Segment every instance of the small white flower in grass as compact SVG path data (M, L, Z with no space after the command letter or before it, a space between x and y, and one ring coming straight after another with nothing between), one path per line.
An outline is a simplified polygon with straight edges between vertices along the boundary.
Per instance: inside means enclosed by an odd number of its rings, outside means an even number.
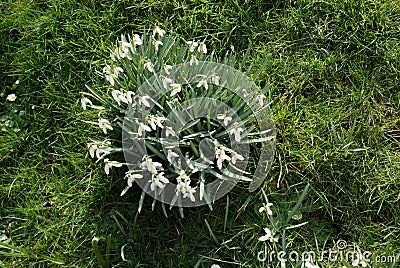
M356 256L356 260L355 258L352 262L352 266L358 266L367 267L367 263L364 259L364 257L360 249L358 249L358 252Z
M163 42L158 40L153 40L153 44L155 47L155 51L158 51L160 45L163 45Z
M142 134L147 131L147 132L151 132L151 128L147 125L141 122L137 121L138 125L139 125L138 130L138 134L137 132L138 136L142 137L140 136L144 135Z
M199 64L199 62L195 56L193 55L192 55L189 63L191 67L193 64L193 63L197 65Z
M195 200L194 194L196 191L195 187L191 187L190 184L191 181L189 176L185 174L185 172L186 171L182 170L178 173L179 175L177 178L177 187L176 189L178 194L178 192L182 193L183 198L185 198L189 197L192 202L196 201Z
M234 151L232 156L231 154L231 160L232 164L236 164L237 159L238 160L240 161L244 160L244 157L241 155L235 152Z
M215 151L217 161L217 165L219 169L222 169L222 164L226 159L226 161L230 161L231 159L225 152L224 148L221 146L215 148L216 152Z
M106 174L109 175L110 168L115 167L122 167L123 164L119 162L115 161L111 161L108 158L104 159L104 161L105 164L104 169Z
M206 78L202 78L204 79L201 79L197 85L197 87L199 87L204 86L207 91L208 87L208 83Z
M150 72L154 72L154 68L153 64L149 61L146 61L144 65L145 68Z
M17 85L21 82L18 80L16 80L15 83Z
M149 123L153 130L156 130L157 126L161 128L165 127L161 124L167 119L164 117L157 117L153 115L149 115L147 118L147 122Z
M17 96L14 94L9 94L6 99L7 101L14 102L16 100Z
M123 191L121 192L120 196L121 196L125 195L127 191L131 188L133 183L136 179L140 179L144 177L143 176L139 174L134 174L130 171L128 171L127 173L126 171L127 185Z
M269 208L274 205L272 204L274 203L267 203L266 205L264 202L262 207L260 207L259 212L260 213L264 212L262 211L267 211L267 214L271 216L273 215L273 213L271 209Z
M264 99L267 97L263 94L259 94L261 95L257 95L255 99L259 102L260 106L263 106L264 102Z
M112 90L111 94L114 99L118 104L119 106L120 104L120 102L127 103L128 103L128 98L127 100L126 94L119 90Z
M138 46L142 45L142 41L140 36L137 34L136 33L133 37L133 43Z
M171 79L167 77L162 77L162 82L163 86L165 89L173 82L172 79Z
M126 95L126 99L128 103L133 103L133 98L131 97L136 95L135 94L133 91L129 91L124 95Z
M240 126L236 123L235 122L235 126L234 128L230 130L230 131L231 136L233 133L235 136L235 140L238 142L240 142L241 138L241 134L244 130L243 128L239 127Z
M103 68L103 72L105 75L106 80L113 86L115 85L115 80L120 72L124 72L122 68L120 67L112 66L114 67L107 65Z
M176 134L174 130L173 131L172 127L166 127L165 129L165 133L166 137L169 137L169 135L174 136L176 136Z
M129 42L122 41L121 44L121 48L124 53L129 53L129 49L133 49L133 47L131 43Z
M93 143L94 144L88 144L89 148L89 153L92 158L94 158L96 150L98 149L98 145Z
M88 104L89 106L93 105L90 99L89 99L85 97L84 96L81 100L81 104L83 109L86 110Z
M198 47L198 52L202 52L204 54L208 53L207 52L207 48L205 43L200 43Z
M225 114L218 114L217 117L218 120L223 120L223 123L226 127L232 119L232 117L230 117Z
M219 85L220 83L220 77L216 75L212 75L214 76L211 76L212 83L216 85Z
M167 65L167 64L163 66L165 73L169 75L171 73L169 72L172 68L172 66L171 65Z
M265 229L264 227L264 230L266 234L263 236L259 237L259 239L258 240L263 242L266 241L272 242L276 242L279 240L276 238L274 238L273 234L270 229L266 227Z
M101 147L103 148L98 148L96 151L96 156L98 160L96 162L103 158L107 155L111 153L111 148L107 147Z
M211 267L212 268L221 268L220 265L216 264L212 264Z
M173 162L173 158L179 157L179 155L171 149L168 149L167 154L167 160L171 163Z
M164 172L162 172L158 174L152 174L152 178L150 187L152 191L154 191L156 187L162 189L166 186L165 185L169 183L169 181L168 179L164 177Z
M98 123L99 127L103 130L104 134L107 134L107 129L112 130L113 130L112 126L111 126L109 121L106 119L100 118L99 120L98 118Z
M145 160L141 163L142 167L147 169L147 170L153 174L156 174L157 172L157 168L163 167L162 166L162 164L158 162L153 162L151 158L146 156L144 156L144 158Z
M149 104L148 99L150 99L150 97L148 96L142 96L138 98L139 104L142 105L147 106L145 107L150 107L150 102Z
M187 43L190 47L189 48L190 52L194 52L194 51L198 45L199 44L195 41L187 41Z
M153 31L153 35L154 37L157 33L160 37L163 37L165 33L165 30L162 29L157 26L156 26Z
M170 95L170 97L172 97L178 93L181 92L182 87L181 84L171 83L170 85L172 88L173 89Z

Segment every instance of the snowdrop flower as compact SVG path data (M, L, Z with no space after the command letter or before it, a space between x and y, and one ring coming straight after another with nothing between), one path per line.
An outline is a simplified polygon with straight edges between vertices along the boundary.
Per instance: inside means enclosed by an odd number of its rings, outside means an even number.
M172 88L173 89L170 95L170 97L172 97L178 93L181 92L182 87L181 84L171 83L170 85Z
M225 160L229 161L232 159L227 155L226 154L224 148L221 146L215 148L216 152L215 151L217 161L217 165L219 169L222 169L222 164Z
M150 72L154 72L154 68L153 64L149 61L146 61L144 65L145 68Z
M216 85L219 85L220 81L220 77L216 75L212 75L214 76L211 76L212 83Z
M87 106L88 103L91 107L92 103L91 100L85 97L84 96L81 100L81 104L83 109L86 110Z
M105 159L104 160L105 165L104 169L106 174L109 175L109 172L110 168L115 167L122 167L123 164L116 161L111 161L107 158Z
M135 94L133 91L129 91L124 95L126 95L126 99L128 103L132 103L133 101L132 96L136 95Z
M257 95L255 99L259 102L260 106L263 106L264 102L264 99L267 97L263 94L259 94L261 95Z
M142 41L140 36L137 34L136 33L133 37L133 43L138 46L142 45Z
M165 30L162 29L157 26L156 26L153 31L153 35L154 37L157 33L160 37L163 37L165 33Z
M208 87L208 83L206 79L204 77L202 80L201 79L197 85L197 87L199 87L204 86L207 91Z
M107 155L111 153L111 148L105 147L101 148L97 148L96 151L96 156L98 160L96 162L100 160L106 156Z
M173 162L173 158L179 157L179 155L173 151L171 150L173 149L168 149L167 154L167 160L171 163Z
M113 130L112 126L111 126L109 121L106 119L104 119L100 118L99 120L98 118L98 123L99 127L103 130L104 134L107 134L107 129L112 130Z
M144 177L143 176L139 174L132 174L131 170L130 172L129 170L126 174L127 181L127 185L123 191L121 192L120 196L122 196L131 188L133 183L136 179L140 179Z
M132 49L133 51L133 47L131 43L129 42L122 41L121 44L121 48L124 53L129 53L129 49Z
M143 133L147 131L147 132L151 132L151 128L147 125L141 122L137 121L136 121L139 125L138 129L138 133L137 133L139 137L140 135L140 138L143 134Z
M106 80L109 81L112 86L114 86L115 82L115 80L120 72L124 72L122 68L114 66L113 69L111 66L107 65L103 68L103 72L105 75Z
M6 99L7 101L14 102L16 100L17 96L14 94L9 94Z
M93 143L94 144L88 144L89 148L89 152L91 157L94 158L96 150L98 149L98 145Z
M163 167L162 166L162 164L158 162L153 162L151 158L146 156L144 156L145 160L141 163L142 167L147 169L147 170L153 174L156 174L157 172L157 168Z
M120 104L120 102L128 103L128 99L126 97L125 93L121 92L123 91L117 90L112 90L111 95L112 93L112 96L116 102L117 102L119 106Z
M200 45L198 47L198 52L202 52L204 54L208 53L207 52L207 48L205 43L200 43Z
M155 51L158 51L159 47L159 45L163 45L163 42L158 40L153 40L153 43L155 47Z
M156 130L157 126L161 128L165 127L161 124L167 119L163 117L157 117L153 115L151 115L147 117L147 122L149 123L153 130Z
M226 127L228 124L232 119L232 117L230 117L225 114L219 114L218 116L217 114L217 119L222 120L223 120L223 123Z
M190 52L194 52L194 51L198 45L199 44L195 41L187 41L187 43L190 47L189 48Z
M167 65L167 64L163 66L164 70L166 73L167 74L169 75L171 73L169 72L172 68L172 66L171 65Z
M352 266L358 266L367 267L367 263L364 259L362 252L361 252L359 248L356 257L357 258L352 261Z
M147 99L151 99L150 98L149 96L142 96L138 98L139 104L142 105L147 106L145 107L150 107L150 104Z
M216 264L212 264L211 267L212 268L221 268L220 265Z
M176 136L175 131L171 128L173 127L166 127L165 133L166 137L169 137L169 135L174 136Z
M267 214L271 216L273 215L272 210L269 208L274 204L270 203L266 203L268 204L263 203L263 206L259 209L259 213L262 213L263 211L267 211Z
M241 138L241 134L244 130L243 128L239 127L237 123L235 123L235 127L234 128L230 130L230 134L232 135L233 133L235 136L235 140L238 142L240 142Z
M198 65L199 61L197 59L194 55L192 55L189 63L191 67L193 63L197 65Z
M163 77L162 80L163 86L165 89L173 82L172 79L171 79L167 77Z
M19 79L18 81L17 79L15 82L16 85L19 85L20 83Z
M258 241L265 241L269 240L271 242L277 242L278 240L276 237L275 239L270 229L266 227L265 229L264 227L264 230L266 234L263 236L259 237Z
M178 192L182 193L183 198L185 198L189 197L192 202L196 201L195 200L194 194L196 191L196 189L195 188L190 186L190 181L191 183L190 177L187 175L186 174L184 170L182 170L178 173L179 175L177 178L177 187L176 189L178 194Z
M236 164L236 161L239 160L241 161L244 160L244 157L241 155L235 152L234 151L232 156L231 154L231 160L232 164Z
M162 172L158 174L152 174L152 178L150 187L152 191L154 191L156 187L162 189L166 186L164 185L169 183L169 181L168 179L164 177L164 172Z

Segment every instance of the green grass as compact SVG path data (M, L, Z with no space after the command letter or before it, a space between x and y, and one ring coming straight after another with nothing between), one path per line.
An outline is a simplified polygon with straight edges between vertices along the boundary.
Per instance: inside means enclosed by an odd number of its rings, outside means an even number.
M215 204L213 212L206 207L186 209L183 220L175 208L166 219L158 205L151 213L151 199L145 199L143 212L137 213L140 190L135 190L123 197L118 196L125 185L120 172L114 171L108 178L101 167L88 158L86 144L88 137L99 136L98 129L81 121L90 119L79 106L80 92L86 91L85 85L99 80L97 74L109 53L108 48L123 34L142 31L168 19L172 33L187 40L206 38L210 48L221 56L232 50L241 55L252 44L250 62L258 68L266 57L271 57L258 82L271 84L269 95L278 132L277 155L264 189L276 215L287 216L305 185L310 184L309 194L300 207L301 219L290 222L296 224L307 221L307 225L286 231L286 249L300 251L333 249L337 239L347 240L349 250L356 246L380 256L400 254L400 3L396 1L361 0L331 1L175 1L82 1L59 0L47 1L33 1L22 0L0 2L0 76L0 114L1 120L0 145L0 237L9 231L9 237L0 246L0 267L97 267L101 264L118 267L208 267L217 262L223 267L268 267L257 259L257 252L263 249L263 244L257 241L268 221L257 212L263 201L262 192L249 194L246 188L239 187ZM6 101L6 96L13 93L19 98L13 103ZM320 267L342 267L335 263L320 263ZM14 126L3 126L6 120L14 121ZM104 260L96 259L96 248ZM375 267L389 267L388 263L379 264ZM100 239L98 244L91 242L95 237ZM232 238L226 245L219 244ZM20 85L13 84L19 78Z

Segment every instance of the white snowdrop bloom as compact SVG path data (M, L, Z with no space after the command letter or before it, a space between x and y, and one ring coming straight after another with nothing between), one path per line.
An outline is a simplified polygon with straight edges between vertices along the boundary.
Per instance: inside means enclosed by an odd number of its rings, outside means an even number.
M195 55L191 55L191 58L189 63L191 67L193 64L193 63L197 65L199 64L199 62L196 57Z
M266 227L265 229L264 227L264 230L266 234L263 236L259 237L259 239L257 240L262 241L276 242L279 240L276 238L274 238L274 236L270 229Z
M162 164L158 162L153 162L151 158L146 156L145 155L145 160L141 163L142 167L147 169L147 170L153 174L156 174L157 172L157 168L163 167L162 166Z
M102 148L97 148L96 151L96 157L98 160L96 162L100 160L106 156L107 155L111 153L111 148L107 147L100 147Z
M264 102L264 99L267 97L263 94L259 94L261 95L257 95L255 99L259 102L260 106L263 106Z
M169 135L174 136L176 136L175 131L171 128L173 127L166 127L165 129L165 133L166 137L169 137Z
M143 178L143 175L139 174L134 174L131 172L127 172L126 175L127 179L127 183L128 187L132 187L133 182L137 179L139 179Z
M230 117L225 114L218 114L217 117L218 120L223 120L224 127L225 126L227 126L232 119L232 117Z
M215 148L215 154L217 161L217 165L219 169L222 169L222 164L226 159L226 161L230 161L231 159L225 152L224 148L221 146L219 146Z
M212 83L216 85L219 85L220 83L220 77L216 75L212 75L214 76L211 76Z
M154 72L154 68L153 64L149 61L146 61L144 65L145 68L150 72Z
M138 98L139 104L142 105L147 106L145 107L150 107L150 102L149 104L148 99L150 99L150 97L148 96L142 96Z
M177 186L176 190L178 195L179 191L181 193L183 198L185 198L189 197L192 202L196 201L195 200L194 193L196 192L196 188L190 186L191 181L189 176L186 174L184 170L182 170L178 173L179 175L177 178Z
M165 185L169 183L169 181L168 179L164 177L164 172L162 172L158 174L152 174L152 178L150 187L152 191L154 191L156 187L162 189L166 186Z
M165 30L162 29L157 26L156 26L153 31L153 35L154 37L157 33L160 37L163 37L165 33Z
M14 94L9 94L6 99L7 101L14 102L16 100L17 96Z
M129 53L129 49L132 49L133 51L133 47L131 43L129 42L122 41L121 44L121 49L122 49L124 53Z
M198 47L198 43L195 41L187 41L187 43L190 47L189 48L190 52L195 52L193 51L197 48L195 47Z
M171 65L167 65L167 64L163 66L164 70L166 73L167 74L169 75L171 73L169 72L172 68L172 66Z
M89 148L89 153L92 159L93 158L94 158L96 150L98 149L98 145L94 143L90 143L92 144L88 144Z
M17 79L15 82L16 85L19 85L20 83L19 79L18 81Z
M170 97L172 97L178 93L181 92L182 87L181 84L171 83L170 85L172 88L173 89L170 95Z
M165 89L173 82L172 79L171 79L167 77L162 77L162 82L163 86Z
M269 208L274 205L272 204L274 203L267 203L266 205L264 202L262 207L260 207L259 212L260 213L264 212L262 211L267 211L267 214L271 216L273 215L273 213L271 209Z
M208 87L208 83L206 78L202 78L204 79L201 79L197 85L197 87L199 87L204 86L207 91Z
M126 99L128 103L133 103L133 98L131 97L136 95L135 94L133 91L127 91L125 95L126 95Z
M119 162L115 161L111 161L108 158L104 159L104 161L105 164L104 169L106 174L109 175L110 168L115 167L122 167L123 164Z
M171 149L168 149L167 154L167 160L171 163L173 162L173 158L179 157L179 155Z
M240 142L241 138L241 134L244 130L243 128L239 127L237 123L235 123L235 127L229 131L231 135L234 134L236 142Z
M103 130L104 134L107 134L107 129L112 130L113 130L112 126L111 126L109 121L106 119L100 118L99 120L98 118L98 123L99 127Z
M161 116L158 117L153 115L149 115L147 118L147 121L150 125L153 130L156 130L157 126L161 128L165 127L161 124L167 119L165 117L161 117Z
M244 157L241 155L235 152L234 151L232 156L231 154L231 160L232 164L234 164L235 165L237 160L241 161L244 160Z
M106 80L113 86L114 86L115 82L115 80L120 72L124 72L122 68L114 66L112 67L108 65L107 65L103 68L103 72L105 75Z
M81 103L83 110L86 110L88 104L89 106L93 105L90 99L89 99L85 97L84 96L81 100Z
M136 33L133 37L133 41L134 45L138 46L142 45L142 41L140 36L137 34Z
M119 90L112 90L111 94L114 99L118 104L119 106L120 104L120 102L127 103L128 103L128 98L127 100L126 94Z
M139 125L137 134L141 137L143 134L143 133L147 131L147 132L151 132L151 128L147 125L143 123L136 120L136 123Z
M163 45L163 42L158 40L153 40L153 44L155 47L155 51L158 51L160 45Z
M200 52L204 54L208 53L207 52L207 48L205 43L203 42L199 44L198 48L198 52Z

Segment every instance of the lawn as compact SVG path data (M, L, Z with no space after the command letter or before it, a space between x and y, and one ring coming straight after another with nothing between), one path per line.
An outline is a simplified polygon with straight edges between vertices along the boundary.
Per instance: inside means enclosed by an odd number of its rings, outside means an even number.
M400 255L400 2L371 0L315 1L261 1L156 0L140 1L5 0L0 5L0 267L210 267L213 263L225 267L282 267L276 256L270 261L260 261L259 253L265 251L314 251L320 256L321 252L336 250L344 254L348 252L371 252L367 267L399 267ZM252 194L241 183L226 196L215 202L212 211L206 206L184 209L184 218L175 207L165 216L160 205L153 208L151 198L144 199L142 212L137 213L141 192L137 186L121 198L120 194L126 183L122 172L115 168L107 177L103 165L90 158L87 144L89 137L104 137L99 129L84 122L96 119L96 113L83 112L80 101L86 85L107 82L98 75L110 53L109 49L123 34L138 33L166 23L170 34L183 40L206 40L208 49L222 58L228 51L240 58L251 47L246 66L254 65L250 78L269 59L255 82L261 86L270 83L266 100L270 103L277 130L277 139L275 160L263 186ZM278 242L258 241L272 218L257 210L266 203L265 196L272 204L273 217L281 222L290 220L280 232ZM352 261L333 260L326 257L315 262L321 267L352 267ZM302 262L288 261L285 267L301 267ZM12 93L17 97L14 101L7 99Z

